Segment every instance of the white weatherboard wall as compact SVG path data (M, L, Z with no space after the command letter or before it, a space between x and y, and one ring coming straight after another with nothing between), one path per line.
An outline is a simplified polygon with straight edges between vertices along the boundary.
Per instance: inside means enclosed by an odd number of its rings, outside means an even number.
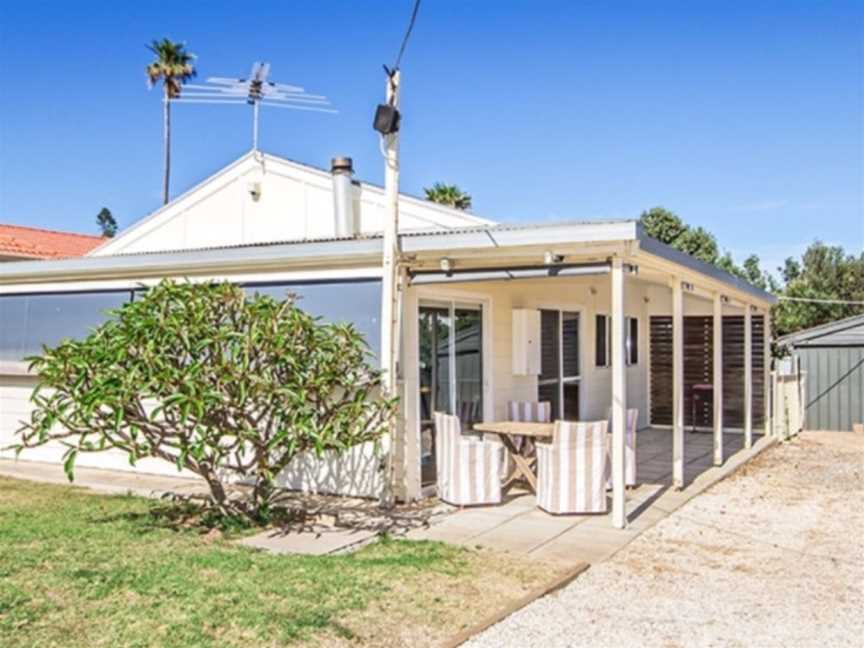
M248 154L218 172L164 207L143 219L91 253L91 256L188 249L297 240L331 238L335 236L332 178L328 172L267 155ZM492 222L463 212L406 196L400 196L400 230L405 231L425 229L446 229L487 224ZM358 182L354 184L354 208L360 232L367 233L383 231L384 196L381 188ZM253 186L260 192L256 199L250 190Z
M32 391L36 384L36 378L28 375L0 375L0 458L15 458L15 452L6 448L18 440L16 433L23 421L29 420L33 405L30 401ZM138 472L163 475L192 477L192 473L178 471L176 466L164 461L153 459L145 459L138 462L135 467L130 466L126 454L118 450L108 450L100 453L81 453L77 459L76 465L97 468ZM24 460L57 463L61 462L66 448L58 442L53 442L40 447L28 449L22 452L20 459Z
M356 447L340 456L330 453L322 461L312 456L299 455L278 478L279 485L294 490L334 493L356 496L377 497L381 489L380 458L373 443ZM17 442L16 432L24 421L29 420L33 405L29 399L36 382L35 377L23 375L18 376L2 375L0 379L0 458L15 458L15 451L5 448ZM158 459L143 459L131 466L125 453L118 450L108 450L104 452L79 454L75 464L79 466L168 476L195 477L190 471L179 471L175 465ZM54 463L61 463L66 448L57 441L42 446L25 450L20 456L21 460Z

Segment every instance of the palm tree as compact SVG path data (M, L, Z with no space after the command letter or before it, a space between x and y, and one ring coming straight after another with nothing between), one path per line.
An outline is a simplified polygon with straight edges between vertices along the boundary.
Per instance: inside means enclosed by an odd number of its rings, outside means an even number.
M170 101L180 96L182 84L197 74L192 62L195 58L194 54L186 51L185 44L174 42L164 37L161 41L157 40L152 41L148 48L155 56L155 60L146 66L146 72L148 83L148 87L152 88L161 79L163 83L163 134L164 156L163 204L167 204L169 200L170 154Z
M431 188L424 188L427 200L437 203L449 206L462 210L467 210L471 208L471 197L468 193L464 192L456 185L449 185L439 182L434 184Z

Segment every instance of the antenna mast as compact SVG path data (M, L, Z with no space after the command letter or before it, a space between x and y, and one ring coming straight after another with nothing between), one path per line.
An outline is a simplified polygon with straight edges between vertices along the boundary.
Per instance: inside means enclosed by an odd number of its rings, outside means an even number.
M171 103L251 105L253 114L252 121L252 136L253 150L258 150L260 121L260 109L261 105L299 110L328 113L337 113L325 96L309 94L302 87L269 81L270 63L254 62L249 78L209 77L204 84L185 84L183 88L193 91L183 93L179 98L171 99Z

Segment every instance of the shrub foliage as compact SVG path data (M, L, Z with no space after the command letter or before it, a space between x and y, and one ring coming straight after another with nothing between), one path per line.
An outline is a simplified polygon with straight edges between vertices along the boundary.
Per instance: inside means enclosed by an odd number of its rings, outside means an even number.
M248 298L241 287L228 283L190 284L165 281L114 312L109 320L81 341L67 340L29 360L38 377L31 420L20 431L19 450L58 439L67 445L65 468L71 481L78 454L115 448L127 453L131 465L148 456L164 460L202 476L209 486L213 503L224 513L258 519L266 517L276 493L275 478L299 453L337 451L380 438L396 402L379 398L380 374L368 363L368 350L361 335L350 325L324 323L301 310L291 294L283 301L256 294ZM242 480L249 488L229 489L228 484Z

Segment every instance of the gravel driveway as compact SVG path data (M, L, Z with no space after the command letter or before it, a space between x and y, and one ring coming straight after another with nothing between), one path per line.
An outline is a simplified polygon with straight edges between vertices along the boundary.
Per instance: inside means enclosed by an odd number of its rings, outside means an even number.
M608 561L595 566L558 594L539 600L464 645L472 647L598 647L661 646L665 648L698 646L817 647L864 646L864 436L850 433L805 433L792 441L770 449L724 481L700 495L641 536Z

